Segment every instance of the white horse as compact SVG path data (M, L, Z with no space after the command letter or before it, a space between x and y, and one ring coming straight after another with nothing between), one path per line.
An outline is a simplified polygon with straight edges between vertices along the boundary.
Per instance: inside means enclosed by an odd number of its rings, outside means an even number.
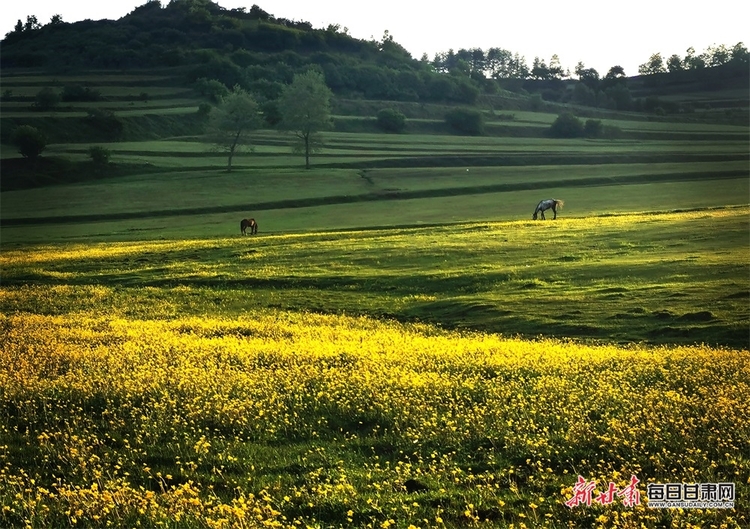
M535 210L533 216L533 220L537 220L538 214L542 213L541 214L542 220L546 220L544 213L545 210L552 209L554 215L553 220L556 219L557 211L558 208L562 209L564 203L562 200L554 199L546 199L541 201L540 201Z

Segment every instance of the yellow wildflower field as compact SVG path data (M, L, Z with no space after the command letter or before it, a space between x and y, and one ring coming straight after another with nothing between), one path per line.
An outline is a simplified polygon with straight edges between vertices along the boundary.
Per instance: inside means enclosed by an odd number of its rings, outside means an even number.
M0 316L0 525L7 527L500 527L746 527L750 476L750 368L748 351L696 346L587 345L569 340L526 340L472 332L452 332L422 324L403 324L361 317L270 310L236 317L191 316L159 319L138 319L95 313L47 315L22 312ZM737 504L734 509L650 509L644 488L650 483L735 483ZM629 508L621 503L568 506L578 475L597 483L596 496L609 481L622 488L636 475L641 482L641 502Z

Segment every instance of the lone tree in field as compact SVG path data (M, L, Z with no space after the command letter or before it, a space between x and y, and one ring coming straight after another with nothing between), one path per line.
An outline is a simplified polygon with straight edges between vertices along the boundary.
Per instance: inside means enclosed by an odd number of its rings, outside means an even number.
M44 134L34 127L27 125L21 125L13 131L11 138L12 143L18 148L18 152L25 158L32 160L36 159L41 155L47 144L47 140Z
M310 169L309 155L323 146L317 132L331 128L330 103L332 92L326 85L322 74L312 70L304 73L295 75L292 83L284 88L279 99L279 108L281 115L280 127L293 132L298 141L294 147L295 152L305 152L305 168Z
M246 133L250 132L259 128L262 122L258 105L253 97L239 86L235 86L232 91L225 96L215 111L210 114L209 135L214 143L222 149L226 149L228 154L227 171L231 171L233 157L241 145L246 144L245 139Z

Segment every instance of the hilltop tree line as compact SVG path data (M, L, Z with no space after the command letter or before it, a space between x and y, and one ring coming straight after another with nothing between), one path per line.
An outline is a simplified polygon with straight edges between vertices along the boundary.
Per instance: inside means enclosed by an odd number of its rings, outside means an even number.
M333 23L324 29L316 29L308 22L277 18L255 5L249 8L226 9L209 0L170 0L165 6L159 0L150 0L119 20L85 21L68 24L57 14L44 26L32 15L24 23L20 20L3 41L2 67L40 67L71 70L84 67L115 69L168 67L182 69L186 81L209 98L216 98L217 82L226 91L237 85L256 95L261 106L278 99L284 87L312 65L323 73L327 86L338 96L382 100L428 102L473 105L483 93L492 94L501 89L538 94L545 100L624 110L649 110L648 105L633 98L628 88L627 77L621 66L614 66L604 75L579 63L573 75L562 67L558 56L554 54L548 62L536 56L530 68L522 55L501 48L452 50L416 60L386 31L380 40L362 40L351 37L346 29ZM683 59L669 58L666 68L669 72L688 71L741 64L747 69L747 50L740 42L732 48L715 47L697 56L693 50ZM647 62L648 74L661 72L657 53Z
M711 46L698 55L693 47L688 48L684 59L675 53L665 61L660 53L655 53L644 63L639 65L639 75L651 75L665 73L675 73L692 70L699 70L721 66L729 64L738 66L747 65L750 59L750 55L743 42L739 42L730 49L725 45Z

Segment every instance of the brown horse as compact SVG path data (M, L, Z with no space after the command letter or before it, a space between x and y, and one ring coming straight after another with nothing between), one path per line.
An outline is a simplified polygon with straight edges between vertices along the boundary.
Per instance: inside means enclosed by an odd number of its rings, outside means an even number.
M240 224L241 230L242 235L246 235L247 228L250 228L251 235L257 234L258 228L257 223L254 218L249 219L243 219Z

